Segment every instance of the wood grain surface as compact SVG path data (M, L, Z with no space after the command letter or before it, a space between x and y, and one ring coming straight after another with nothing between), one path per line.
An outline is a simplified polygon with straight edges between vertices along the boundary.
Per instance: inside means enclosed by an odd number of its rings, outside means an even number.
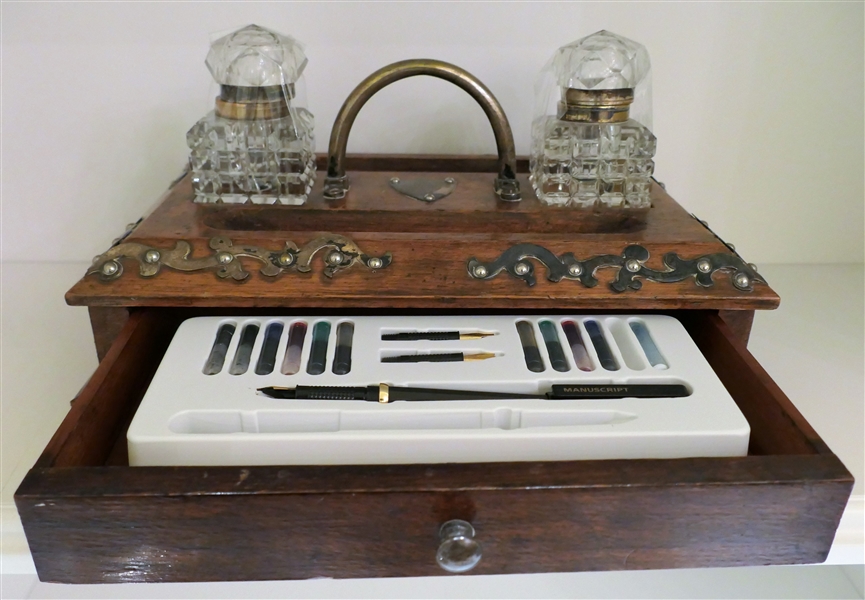
M483 558L472 574L517 573L804 563L824 561L851 486L840 463L832 456L787 456L740 459L698 459L678 461L627 461L375 467L121 469L108 474L115 485L105 490L105 476L89 476L95 469L32 470L16 498L41 580L72 582L208 581L446 575L435 563L438 527L453 517L471 521L483 546Z
M259 274L256 260L240 259L251 274L243 283L220 279L212 272L183 273L165 269L153 278L142 278L133 260L119 279L106 283L87 275L66 294L68 304L95 306L245 306L300 307L312 305L337 308L356 306L483 309L506 305L516 309L587 308L664 309L693 308L744 310L775 308L780 299L767 285L757 284L750 293L734 288L727 273L716 273L712 287L702 288L691 278L674 284L645 281L642 290L617 293L608 287L617 269L599 269L599 286L588 288L575 281L547 282L544 267L537 263L538 283L532 288L504 273L489 281L471 279L465 266L471 257L490 262L517 243L535 243L559 255L571 251L580 259L606 254L620 255L628 244L641 244L651 252L646 266L663 271L663 254L673 251L686 259L730 250L670 197L660 185L652 184L652 207L647 213L589 212L541 205L532 193L526 174L520 175L525 197L520 203L501 203L492 191L494 173L464 171L467 167L487 167L488 158L354 157L355 166L378 169L350 171L352 189L346 198L335 203L323 199L321 176L304 207L194 204L190 175L180 180L127 240L169 250L179 239L192 243L193 257L210 256L209 239L218 236L228 237L237 245L252 245L273 251L282 250L287 239L300 246L327 232L348 236L370 255L393 254L393 265L373 273L359 264L330 278L323 276L323 253L314 258L312 273L288 272L272 278ZM398 194L387 182L392 177L454 177L458 184L453 194L434 203L420 202ZM459 166L463 168L438 173L435 168Z

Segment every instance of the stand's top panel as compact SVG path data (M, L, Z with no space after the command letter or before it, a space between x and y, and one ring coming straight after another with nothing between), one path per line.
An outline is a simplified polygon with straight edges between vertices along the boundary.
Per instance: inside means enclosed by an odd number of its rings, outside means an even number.
M304 206L194 204L190 175L173 185L153 212L128 235L95 260L93 267L66 295L68 304L98 306L173 306L506 309L678 309L682 308L761 309L777 307L779 299L751 266L671 198L659 184L652 183L650 209L595 212L541 205L532 195L527 175L518 175L525 197L520 203L501 202L493 192L495 157L358 156L348 159L351 188L345 199L325 200L320 176ZM393 179L430 186L450 180L451 193L432 202L410 198L396 189Z

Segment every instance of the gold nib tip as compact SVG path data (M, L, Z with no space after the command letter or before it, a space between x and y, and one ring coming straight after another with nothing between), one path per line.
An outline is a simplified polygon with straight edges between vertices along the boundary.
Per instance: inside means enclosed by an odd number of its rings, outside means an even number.
M472 333L468 333L460 334L460 340L475 340L496 335L496 332L474 332Z
M496 353L490 353L486 352L484 353L480 353L468 355L464 355L464 360L467 361L483 360L496 357Z

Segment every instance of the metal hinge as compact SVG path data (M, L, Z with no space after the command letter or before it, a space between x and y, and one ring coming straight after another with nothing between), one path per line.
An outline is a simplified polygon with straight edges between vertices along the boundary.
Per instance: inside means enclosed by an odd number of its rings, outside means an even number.
M118 245L126 239L137 227L142 221L144 217L140 217L136 222L127 224L126 228L123 234L112 241L111 246L112 248Z
M699 218L694 213L690 213L690 216L698 222L711 233L732 252L741 258L741 257L736 250L733 244L727 242L711 229L706 221Z

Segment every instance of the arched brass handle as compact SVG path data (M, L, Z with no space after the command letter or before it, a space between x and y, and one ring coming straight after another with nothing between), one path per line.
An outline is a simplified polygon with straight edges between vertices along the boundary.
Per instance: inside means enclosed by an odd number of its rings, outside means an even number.
M418 75L428 75L440 78L459 86L473 97L485 112L492 126L498 151L498 175L495 182L495 190L501 199L507 201L520 201L520 187L516 177L516 157L512 131L502 107L487 87L468 72L454 65L440 61L427 59L411 59L390 64L373 73L358 85L346 99L335 120L330 139L327 175L324 186L324 196L329 199L339 199L345 196L350 186L345 171L345 157L349 133L355 119L362 106L378 91L395 81Z

